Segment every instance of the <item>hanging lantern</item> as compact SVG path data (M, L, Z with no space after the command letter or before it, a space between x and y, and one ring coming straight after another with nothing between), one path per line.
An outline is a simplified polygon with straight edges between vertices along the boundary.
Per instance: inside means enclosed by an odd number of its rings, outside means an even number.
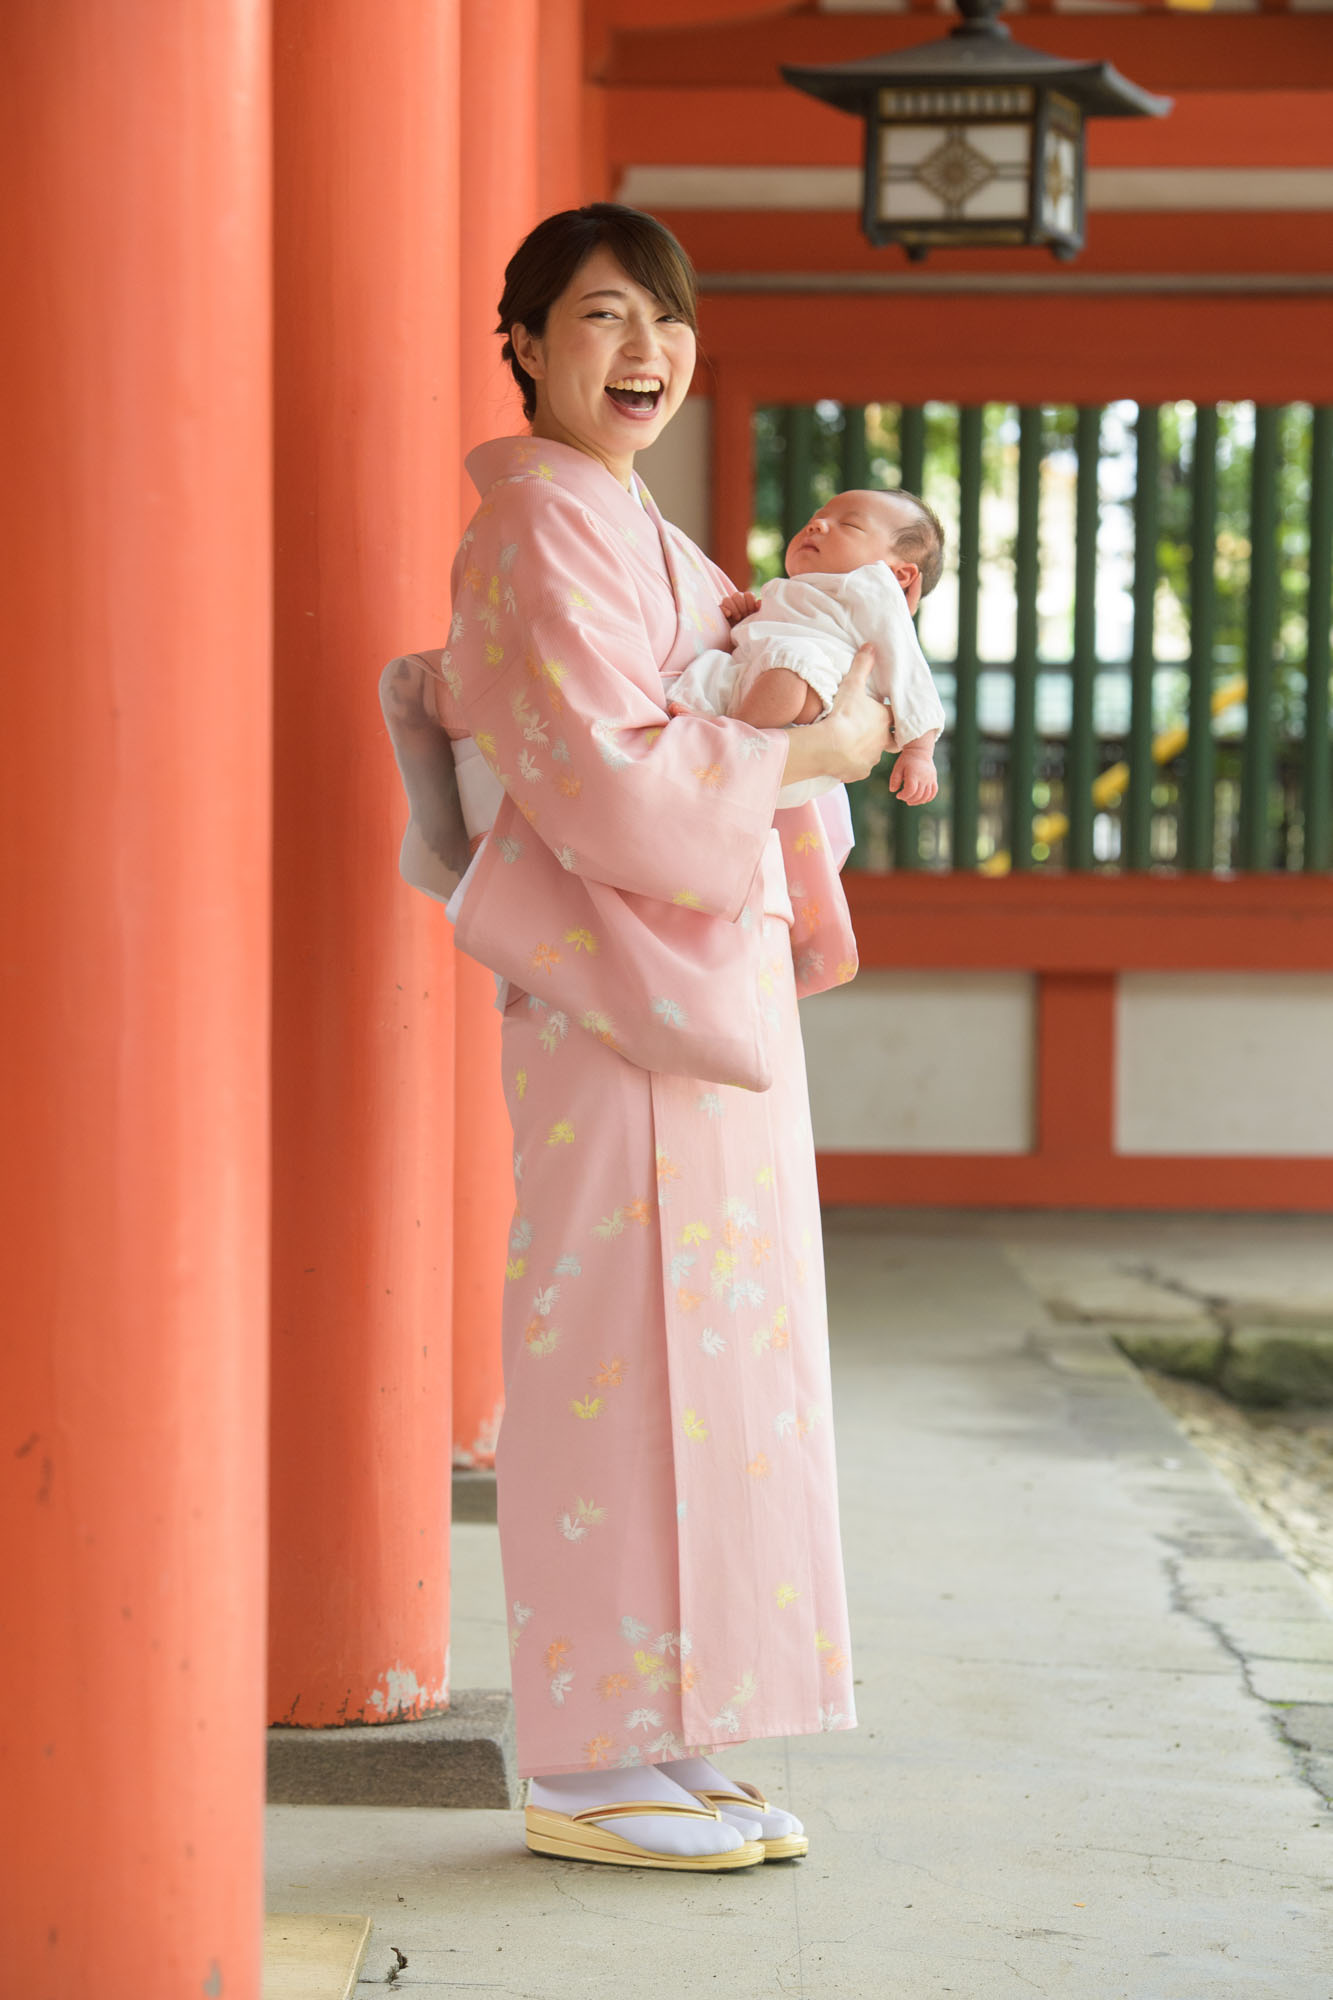
M1173 104L1122 78L1109 62L1074 62L1019 44L996 18L1002 0L957 0L963 19L946 38L884 56L815 67L783 65L780 73L794 87L864 119L866 130L863 228L872 244L900 243L912 259L923 259L932 248L1045 245L1060 259L1075 256L1084 243L1084 120L1090 116L1164 116Z

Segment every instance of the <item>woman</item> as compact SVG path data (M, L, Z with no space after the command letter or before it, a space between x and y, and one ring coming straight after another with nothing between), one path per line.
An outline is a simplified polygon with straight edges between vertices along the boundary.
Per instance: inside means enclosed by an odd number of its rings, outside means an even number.
M386 669L386 707L414 810L402 866L422 887L451 888L467 857L436 723L489 767L498 811L451 903L458 946L502 975L504 1088L514 1129L516 1196L503 1332L506 1407L497 1452L499 1523L510 1624L520 1772L531 1780L525 1837L537 1851L675 1869L733 1867L806 1851L801 1823L719 1772L710 1753L746 1738L854 1727L831 1427L819 1212L796 998L852 977L856 954L837 872L846 851L812 804L773 816L778 789L803 777L863 777L887 745L887 711L864 690L871 654L863 648L828 719L787 731L668 711L670 682L701 648L730 643L720 604L732 583L660 515L632 467L684 400L696 359L696 307L691 267L666 228L634 210L601 203L547 218L508 264L499 321L531 434L484 444L467 461L481 500L457 553L450 643L423 684L424 655Z

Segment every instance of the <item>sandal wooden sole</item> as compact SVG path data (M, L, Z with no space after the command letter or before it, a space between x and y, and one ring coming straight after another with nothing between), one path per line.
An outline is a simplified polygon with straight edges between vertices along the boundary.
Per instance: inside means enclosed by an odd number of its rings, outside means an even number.
M756 1840L723 1852L698 1855L669 1855L646 1849L595 1822L605 1818L652 1814L708 1818L720 1823L721 1815L714 1809L687 1808L660 1801L634 1801L568 1815L533 1806L525 1807L525 1836L528 1849L544 1855L608 1864L691 1872L729 1870L756 1865L765 1859L764 1847Z
M804 1857L809 1851L809 1837L802 1834L781 1837L761 1842L765 1860L775 1860Z
M757 1807L761 1810L772 1810L768 1800L752 1785L744 1781L736 1781L732 1790L704 1790L692 1794L703 1803L717 1808L727 1803L747 1808ZM758 1841L766 1860L800 1858L808 1853L809 1837L802 1833Z

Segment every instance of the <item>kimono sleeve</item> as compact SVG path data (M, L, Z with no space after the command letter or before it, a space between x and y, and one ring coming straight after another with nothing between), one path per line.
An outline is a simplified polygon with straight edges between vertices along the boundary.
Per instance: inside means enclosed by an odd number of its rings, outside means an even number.
M921 649L902 587L885 565L877 564L849 575L843 599L861 642L873 642L878 656L871 683L891 702L894 724L889 748L897 750L931 730L943 730L946 716L928 664Z
M527 478L493 491L455 587L465 640L454 651L460 702L478 746L519 811L564 868L591 882L736 920L745 906L773 818L786 760L786 736L729 718L666 714L659 670L640 593L658 583L613 542L613 529L565 489Z

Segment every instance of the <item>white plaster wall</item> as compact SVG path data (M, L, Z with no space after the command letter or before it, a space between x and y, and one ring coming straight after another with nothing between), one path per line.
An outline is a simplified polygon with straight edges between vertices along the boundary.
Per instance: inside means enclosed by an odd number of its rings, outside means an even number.
M1274 1156L1333 1155L1333 974L1227 973L1124 974L1118 982L1115 1146L1119 1153Z
M700 397L688 397L653 446L636 454L635 467L644 479L665 518L683 530L701 549L710 554L711 400Z
M1033 1143L1034 984L1027 973L862 971L852 983L801 1003L816 1147L827 1151L1000 1153L1029 1151Z

